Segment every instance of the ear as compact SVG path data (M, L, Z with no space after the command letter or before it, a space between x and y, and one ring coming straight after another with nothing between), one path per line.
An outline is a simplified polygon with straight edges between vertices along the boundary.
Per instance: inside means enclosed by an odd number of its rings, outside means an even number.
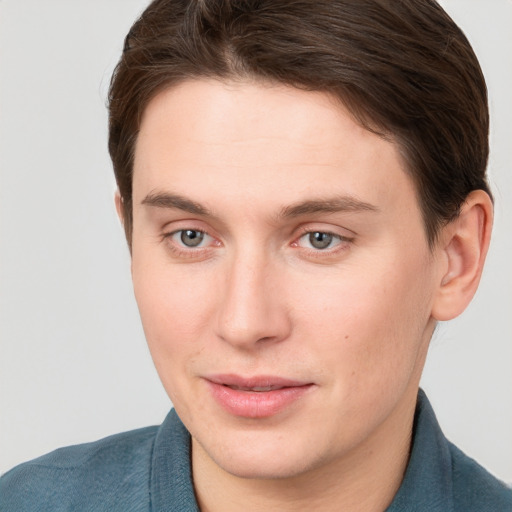
M439 249L443 254L439 285L434 300L432 315L436 320L443 321L453 319L464 311L476 292L481 276L486 255L489 247L493 218L493 207L492 202L488 194L481 190L475 190L469 194L458 217L443 228L439 238Z
M115 193L115 205L117 214L120 221L123 226L124 226L124 208L123 201L120 194L119 190L117 189Z

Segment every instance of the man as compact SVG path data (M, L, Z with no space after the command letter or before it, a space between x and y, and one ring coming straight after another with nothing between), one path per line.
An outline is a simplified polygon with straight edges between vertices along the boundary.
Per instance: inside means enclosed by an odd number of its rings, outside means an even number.
M427 400L418 387L430 339L438 321L452 319L464 310L477 288L489 242L493 207L486 179L488 123L485 85L476 58L462 33L436 4L430 1L248 2L176 2L154 1L131 29L110 90L110 148L119 190L116 201L131 251L134 287L148 343L161 380L175 407L162 426L123 434L93 444L68 448L14 469L2 479L2 506L9 509L202 510L509 510L512 506L511 491L444 439Z

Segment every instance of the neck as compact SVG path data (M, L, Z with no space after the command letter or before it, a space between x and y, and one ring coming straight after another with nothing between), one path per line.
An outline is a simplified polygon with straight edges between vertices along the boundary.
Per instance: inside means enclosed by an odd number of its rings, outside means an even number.
M225 471L214 462L197 442L192 441L192 463L195 491L202 512L229 512L243 510L247 512L266 510L292 511L297 512L314 510L320 512L347 510L362 512L384 510L390 504L402 481L408 461L411 444L413 423L417 388L399 404L394 412L373 435L339 460L312 469L297 476L272 480L241 478Z

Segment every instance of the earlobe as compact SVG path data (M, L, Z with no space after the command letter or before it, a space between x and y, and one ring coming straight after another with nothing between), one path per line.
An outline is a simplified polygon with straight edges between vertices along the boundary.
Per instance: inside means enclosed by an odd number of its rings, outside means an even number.
M433 306L432 315L436 320L443 321L452 319L462 313L473 297L478 287L490 241L493 217L493 209L492 202L488 194L481 190L475 190L469 194L458 217L443 228L440 238L441 248L444 257L443 262L442 273Z
M123 201L120 194L119 190L117 189L115 193L115 205L117 214L120 221L123 226L124 226L124 208Z

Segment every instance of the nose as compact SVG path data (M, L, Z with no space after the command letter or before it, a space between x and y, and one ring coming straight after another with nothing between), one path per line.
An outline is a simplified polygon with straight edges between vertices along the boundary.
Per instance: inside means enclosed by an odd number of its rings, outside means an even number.
M245 256L241 254L231 261L221 288L218 299L217 320L217 335L224 341L240 349L251 350L284 340L289 336L291 329L291 323L286 304L286 289L282 272L275 263L262 255Z

